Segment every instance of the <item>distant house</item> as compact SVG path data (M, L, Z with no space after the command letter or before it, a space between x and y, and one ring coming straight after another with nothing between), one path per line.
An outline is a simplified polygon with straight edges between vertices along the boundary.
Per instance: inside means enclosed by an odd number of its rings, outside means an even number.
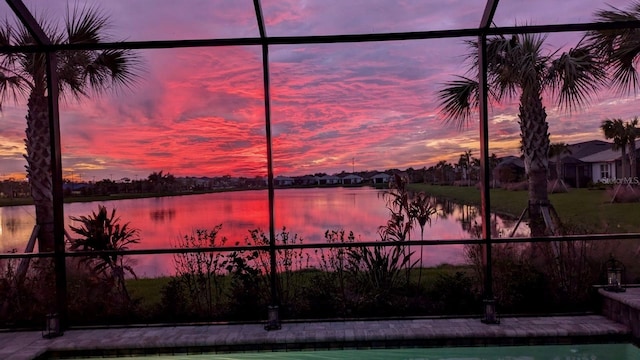
M313 185L317 185L319 180L319 177L311 175L305 175L307 176L296 177L294 183L297 185L308 186Z
M81 194L82 190L89 186L85 183L63 183L63 190L66 194L79 195Z
M630 176L630 168L623 172L622 165L622 156L620 150L612 150L612 143L606 143L608 148L604 150L580 158L579 160L588 166L587 171L591 177L590 181L594 182L599 182L606 181L610 179L619 179L625 176ZM640 160L640 147L640 139L636 143L636 155ZM627 158L626 164L629 166L629 162Z
M389 183L391 176L385 173L378 173L376 174L370 178L372 183L375 184L380 184Z
M621 161L618 160L621 159L620 151L614 151L611 149L603 151L581 158L580 160L585 163L589 164L591 168L591 181L596 182L611 179L615 179L621 176Z
M342 178L342 184L347 185L361 184L363 182L364 178L361 176L354 174L349 174L343 177Z
M500 183L505 183L518 182L523 180L526 178L524 161L520 158L515 156L508 156L501 158L494 170L494 178Z
M586 186L589 182L593 181L592 168L592 164L581 160L588 156L611 149L612 144L608 142L600 140L592 140L569 145L569 152L560 157L561 165L561 172L560 176L568 186L577 188ZM550 158L551 162L549 168L551 174L551 178L556 178L556 167L555 163L558 159Z
M318 184L321 185L332 185L341 184L342 179L336 176L332 175L324 175L326 176L319 177L318 180Z
M282 176L278 176L274 178L274 186L290 186L294 184L294 179L290 177Z

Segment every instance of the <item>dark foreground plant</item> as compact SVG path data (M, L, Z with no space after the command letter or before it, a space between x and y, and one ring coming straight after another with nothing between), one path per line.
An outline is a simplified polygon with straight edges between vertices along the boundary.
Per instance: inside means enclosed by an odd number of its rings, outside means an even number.
M605 242L569 241L551 241L547 242L524 244L492 244L492 253L493 292L501 311L508 312L528 313L588 310L593 310L593 297L592 286L598 282L599 265L603 260ZM479 286L484 283L485 267L483 244L465 245L465 255L477 278L474 282L480 291ZM476 223L472 228L472 235L480 238L480 226ZM492 236L498 237L495 226L492 220ZM568 234L572 233L566 226L561 229Z
M40 259L32 261L29 269L20 276L18 272L19 260L11 259L2 259L0 263L0 327L7 327L40 326L46 313L51 311L50 299L54 297L54 275L52 262L48 259Z
M437 209L432 203L430 197L423 192L414 195L409 205L409 212L410 218L420 226L421 232L421 236L420 240L424 241L424 229L427 224L431 225L431 220L433 216L437 215ZM418 280L418 284L420 284L422 280L423 257L424 255L423 247L421 244L420 249L420 254L419 265L420 267Z
M164 303L172 308L172 313L176 315L212 319L218 314L224 312L223 305L223 273L228 260L221 252L187 252L174 254L173 258L176 275L164 293L165 299ZM189 234L179 238L173 246L178 249L195 249L209 247L224 246L227 240L225 237L219 238L218 234L222 227L221 223L210 230L198 229ZM177 303L174 297L183 297Z
M405 275L406 285L409 286L409 276L411 269L418 261L411 263L410 259L412 254L410 241L411 239L411 231L415 222L415 218L413 216L417 214L410 208L410 195L406 187L407 180L395 173L392 181L389 186L389 190L384 192L383 195L387 203L387 208L390 213L390 217L386 224L379 228L379 233L381 241L391 241L398 242L398 253L392 252L386 252L386 250L380 249L370 253L363 251L360 255L367 257L373 255L368 263L381 265L380 259L376 257L385 255L387 265L394 268L399 260L402 264L402 266L405 270Z
M129 227L129 223L121 224L114 208L109 215L105 206L99 206L98 212L93 212L90 216L71 217L71 221L78 222L79 226L69 226L75 234L82 236L80 238L70 239L70 251L81 251L96 252L82 259L81 263L87 265L93 274L99 276L108 284L112 284L121 295L128 303L131 299L127 290L125 280L125 274L129 272L135 279L136 275L133 269L125 260L124 256L116 254L104 254L98 252L107 251L118 251L127 250L129 245L137 243L141 240L137 237L138 230Z
M313 284L308 290L310 306L312 309L321 309L326 313L332 313L342 317L348 316L352 312L350 300L354 292L349 283L350 279L347 271L349 264L349 259L348 255L352 248L350 247L338 247L336 248L321 248L314 251L319 271L314 277ZM330 244L347 244L354 243L355 239L353 232L346 234L344 230L327 230L324 235L325 241Z
M300 275L300 272L310 267L309 262L310 255L301 249L278 249L276 252L276 290L282 311L286 315L294 315L302 311L306 308L303 299L305 299L305 286ZM284 226L281 231L275 234L275 241L277 245L292 245L303 244L303 239L296 234L291 234ZM250 238L246 239L249 245L269 245L270 240L267 234L260 229L255 229L250 231ZM271 273L271 267L269 254L264 252L259 252L257 258L261 273L267 275ZM268 276L269 286L272 277Z

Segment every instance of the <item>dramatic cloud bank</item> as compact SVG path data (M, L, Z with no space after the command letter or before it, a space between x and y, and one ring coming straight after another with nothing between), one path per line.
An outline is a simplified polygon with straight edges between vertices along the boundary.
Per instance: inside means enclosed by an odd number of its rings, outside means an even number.
M437 92L444 82L465 73L466 38L375 43L273 46L270 51L272 142L276 175L301 175L311 173L431 166L440 160L454 160L469 148L478 156L478 128L474 121L463 132L443 123L437 108ZM266 139L261 49L255 46L138 51L145 66L137 83L131 89L83 100L65 99L61 107L64 176L82 180L145 176L160 169L178 176L264 176L266 172ZM263 0L268 36L283 36L433 30L477 27L486 2L475 0L432 1L338 0L324 1ZM97 6L112 18L110 33L112 40L147 40L258 37L252 0L203 1L121 1L82 1L79 5ZM552 141L574 142L603 138L597 128L603 119L612 117L628 119L638 115L635 97L612 95L606 89L592 97L591 106L569 114L556 109L551 99L546 99ZM624 8L629 1L502 1L496 14L496 25L590 22L594 11L611 5ZM0 131L0 177L24 177L24 120L26 104L23 98L18 104L4 103ZM490 115L491 149L499 155L518 153L519 141L516 104L493 104ZM39 16L60 20L66 12L66 2L32 1L25 2ZM582 34L549 34L549 52L575 45ZM13 20L6 3L0 4L0 13Z

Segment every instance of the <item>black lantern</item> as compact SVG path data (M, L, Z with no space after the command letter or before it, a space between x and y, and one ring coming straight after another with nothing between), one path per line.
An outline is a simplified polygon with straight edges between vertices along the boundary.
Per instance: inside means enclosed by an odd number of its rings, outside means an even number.
M606 263L606 276L607 282L605 286L605 290L615 292L624 292L625 288L621 285L624 277L625 267L621 262L617 260L611 255L609 260Z
M64 335L61 328L60 318L57 313L51 313L46 315L45 329L42 334L43 338L47 338L49 339Z
M495 300L491 299L486 299L488 300L484 300L484 313L485 311L484 318L480 321L486 324L497 324L501 323L497 316Z
M268 331L273 330L279 330L281 329L281 325L279 317L279 310L278 306L268 306L268 318L267 323L264 328Z

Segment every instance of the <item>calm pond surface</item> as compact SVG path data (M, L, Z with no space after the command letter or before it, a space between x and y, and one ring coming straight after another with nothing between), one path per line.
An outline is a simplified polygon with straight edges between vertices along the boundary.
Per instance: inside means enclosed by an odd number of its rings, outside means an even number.
M123 223L129 222L132 227L139 229L140 243L130 247L136 249L173 248L180 238L191 234L198 229L213 229L216 225L223 224L218 236L228 238L227 245L243 244L251 229L260 229L268 233L268 191L256 190L155 198L107 201L98 203L73 203L64 205L64 213L67 227L74 224L68 217L87 215L97 210L99 204L105 205L110 212L113 207ZM325 243L324 233L328 230L338 230L353 231L357 241L374 241L379 239L378 228L389 220L389 212L381 190L368 187L336 188L281 189L275 190L275 208L276 228L279 233L284 226L291 235L296 234L306 243ZM439 215L433 219L431 226L427 225L424 232L424 240L449 239L464 239L473 237L468 230L474 222L481 223L477 208L446 202L438 202ZM15 249L19 252L23 252L35 222L34 206L0 207L0 251L5 252ZM156 276L175 272L172 255L132 256L138 276ZM464 262L463 245L425 247L423 264L429 266L445 263L458 264ZM495 217L499 228L507 236L516 221ZM417 225L410 238L420 241L420 229ZM529 229L521 225L517 236L525 236Z

